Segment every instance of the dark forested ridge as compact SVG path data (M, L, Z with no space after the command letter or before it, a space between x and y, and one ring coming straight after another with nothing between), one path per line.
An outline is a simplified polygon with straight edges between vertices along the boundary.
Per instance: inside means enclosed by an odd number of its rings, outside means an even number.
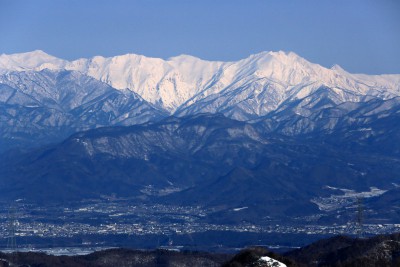
M225 254L214 254L199 252L180 252L165 250L143 251L124 249L110 249L89 254L82 256L55 256L42 253L21 253L21 252L10 254L1 253L0 257L4 260L0 261L0 266L30 266L34 267L38 266L45 267L61 266L66 267L91 267L100 266L105 267L128 266L146 267L157 266L180 266L185 267L204 266L215 267L220 266L232 256Z
M361 266L366 267L383 266L396 267L400 266L400 233L376 236L375 237L358 239L344 236L338 236L318 241L302 248L291 251L281 255L261 247L252 247L244 249L235 255L229 254L216 254L203 252L183 251L182 252L166 250L144 251L125 249L111 249L80 256L54 256L41 253L26 252L8 253L0 253L0 266L71 266L78 267L83 266L87 267L96 266L138 266L142 267L159 266L187 266L194 267L198 266L249 267L270 267L275 265L269 265L259 259L264 256L272 258L290 267L310 266L315 267L326 267Z
M308 266L333 266L337 267L348 266L372 267L377 266L391 266L396 267L400 266L400 233L389 235L381 235L370 238L365 238L359 239L342 236L338 236L318 241L308 246L286 253L285 256Z

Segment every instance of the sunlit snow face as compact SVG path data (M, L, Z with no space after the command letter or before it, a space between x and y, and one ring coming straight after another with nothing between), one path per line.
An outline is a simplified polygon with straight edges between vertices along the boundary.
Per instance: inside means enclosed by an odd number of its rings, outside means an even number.
M41 70L46 68L56 70L65 69L78 71L108 84L118 89L129 89L137 93L147 101L171 113L188 114L195 112L220 112L229 115L226 110L238 105L248 113L261 116L276 108L288 98L293 98L301 99L308 96L321 86L329 86L338 94L340 101L359 101L353 95L362 94L376 95L386 99L400 94L399 82L400 77L394 76L380 76L352 75L335 65L332 69L327 69L319 65L311 63L291 52L263 52L235 62L218 62L206 61L190 56L183 55L166 60L130 54L108 58L98 56L91 59L79 59L71 62L48 55L41 50L29 53L0 56L0 72L15 70ZM248 115L231 112L231 117L239 119L248 119Z

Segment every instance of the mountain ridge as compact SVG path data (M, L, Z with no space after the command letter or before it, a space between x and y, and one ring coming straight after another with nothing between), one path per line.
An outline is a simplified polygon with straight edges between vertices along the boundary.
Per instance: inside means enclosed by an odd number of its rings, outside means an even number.
M235 222L245 213L247 219L257 221L263 213L280 219L295 214L301 215L325 212L325 202L336 196L330 188L343 188L357 192L367 192L373 188L380 188L379 194L386 192L386 197L370 204L379 207L394 196L399 182L397 175L399 167L398 162L399 146L391 143L399 138L398 130L400 125L391 125L396 127L390 135L371 135L371 131L358 131L349 135L339 129L330 133L308 133L309 138L284 136L266 131L261 123L250 123L233 120L217 114L203 114L189 117L169 117L155 123L151 122L140 125L98 128L74 134L61 143L18 154L1 157L1 199L23 198L38 202L50 199L54 201L75 200L112 195L130 198L137 201L153 201L166 204L219 207L211 220L218 222L228 221ZM384 210L389 218L396 218L396 207ZM372 130L378 132L389 126L383 124ZM154 193L142 193L150 185ZM167 195L157 195L167 189L173 191ZM239 212L231 212L238 207L249 207ZM298 190L306 183L308 190ZM394 151L390 154L387 147ZM383 214L377 209L377 215Z
M155 121L165 116L164 112L157 109L134 92L127 90L117 90L104 83L75 71L53 71L46 69L38 72L34 71L12 72L0 75L0 153L8 148L25 147L60 141L75 132L104 126L141 124L150 120Z
M78 71L108 84L117 89L128 89L134 91L147 101L166 110L171 114L191 114L186 109L201 101L209 101L209 97L214 95L219 96L228 92L238 91L242 88L253 84L252 92L245 92L244 96L248 97L252 94L262 102L268 103L270 107L256 115L264 115L275 108L287 97L287 92L297 88L305 87L296 97L302 97L314 89L323 85L329 87L343 88L361 94L371 93L386 98L390 95L400 95L400 75L375 75L351 74L339 67L329 69L310 62L292 52L262 52L237 61L226 62L218 61L208 61L187 55L182 55L166 59L146 57L141 55L131 54L106 58L98 56L88 59L83 58L72 61L62 60L38 50L33 52L0 56L0 72L30 70L41 70L46 68L56 70L64 69ZM272 107L262 93L273 91L273 95L277 100Z
M139 124L160 119L169 115L180 117L206 113L219 114L235 120L253 122L263 119L266 130L278 132L285 135L295 135L322 130L331 130L341 123L350 128L353 122L351 112L360 112L369 117L370 113L396 115L394 111L400 100L400 75L389 75L374 76L351 74L336 65L329 69L310 62L291 52L262 52L241 60L231 62L207 61L188 55L183 55L167 59L153 58L132 54L107 58L99 56L71 61L62 60L38 50L33 52L9 55L0 54L0 85L2 94L0 100L0 116L3 127L2 137L14 144L15 129L21 129L17 136L28 141L33 138L37 144L43 144L34 135L53 132L55 126L59 128L59 133L65 132L69 134L87 129L106 126ZM67 135L55 136L54 141L60 141L68 136ZM371 103L382 103L371 105L375 109L366 111ZM362 117L357 115L358 122L362 122ZM41 141L46 141L48 135Z

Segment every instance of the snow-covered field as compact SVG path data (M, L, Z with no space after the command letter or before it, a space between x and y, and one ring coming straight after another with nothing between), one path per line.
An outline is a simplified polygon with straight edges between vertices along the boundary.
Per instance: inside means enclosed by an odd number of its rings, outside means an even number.
M341 194L333 194L329 197L323 198L321 197L310 200L317 205L320 210L325 211L331 211L354 204L359 198L368 198L377 196L381 195L388 190L382 190L375 187L371 187L369 191L361 192L357 192L353 190L337 188L328 186L326 186L327 189L331 189Z

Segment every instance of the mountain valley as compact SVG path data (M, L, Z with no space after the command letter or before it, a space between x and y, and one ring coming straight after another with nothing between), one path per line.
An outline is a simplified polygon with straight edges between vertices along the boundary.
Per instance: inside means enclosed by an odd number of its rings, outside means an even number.
M293 225L343 226L355 221L354 215L360 208L357 203L362 199L365 219L374 230L384 224L396 229L399 218L400 154L400 75L374 75L350 74L336 65L330 69L311 63L291 52L264 52L236 62L211 62L184 55L165 60L130 54L111 58L98 57L68 61L56 58L41 51L0 56L0 202L7 203L17 199L24 203L72 205L98 200L105 201L115 200L134 205L162 205L207 211L205 216L194 216L184 221L217 225L265 225L277 228L284 223Z

